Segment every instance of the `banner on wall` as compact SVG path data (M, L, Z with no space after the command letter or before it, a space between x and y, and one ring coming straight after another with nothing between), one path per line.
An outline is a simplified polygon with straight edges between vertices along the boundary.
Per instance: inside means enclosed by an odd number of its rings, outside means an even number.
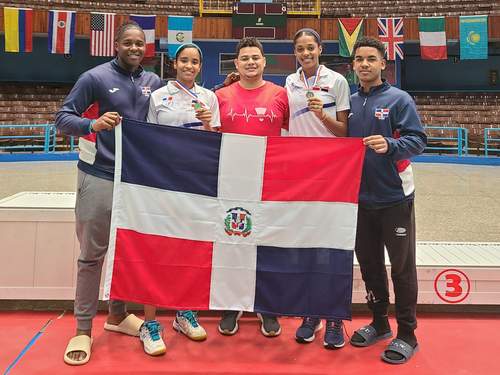
M460 60L475 59L488 59L488 15L481 15L479 16L460 16Z
M188 43L192 43L193 16L168 16L168 53L170 58L174 57L177 50L182 44Z
M383 42L386 48L386 60L396 60L396 56L400 58L400 59L404 59L403 47L404 43L403 18L399 17L400 18L377 18L379 37L378 35L380 41Z
M48 17L49 24L48 25L48 52L55 54L71 54L73 51L75 34L76 12L70 11L50 10Z
M363 35L363 18L338 18L339 42L339 56L350 57L352 54L354 45L359 38Z
M114 46L115 28L115 14L111 13L91 13L91 33L90 44L91 56L114 56L115 54Z
M447 50L445 26L445 17L418 17L419 29L420 46L421 54L421 58L425 60L447 60Z
M155 56L155 35L156 15L130 15L130 20L137 22L141 26L144 31L146 40L146 48L145 57L151 57Z
M4 7L4 21L5 43L5 52L13 52L17 53L22 52L32 52L32 9L28 8L16 8Z

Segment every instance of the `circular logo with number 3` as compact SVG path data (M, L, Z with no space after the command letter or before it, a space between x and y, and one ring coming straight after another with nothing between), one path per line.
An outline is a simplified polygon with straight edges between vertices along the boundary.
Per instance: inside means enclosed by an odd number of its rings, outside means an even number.
M445 302L453 304L462 302L467 298L470 292L470 280L464 272L457 269L447 269L440 272L436 277L434 281L434 289L438 297Z

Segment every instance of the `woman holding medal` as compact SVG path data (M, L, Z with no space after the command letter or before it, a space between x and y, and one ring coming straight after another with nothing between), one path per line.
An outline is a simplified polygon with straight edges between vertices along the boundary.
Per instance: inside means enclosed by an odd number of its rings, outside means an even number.
M202 53L200 48L196 44L188 43L179 47L176 53L174 63L174 68L176 71L176 80L169 81L166 86L159 89L152 93L150 103L150 107L148 115L148 122L166 125L177 126L213 131L220 127L219 107L216 95L211 91L200 86L195 83L195 79L201 70L202 62Z
M202 60L202 52L197 45L191 43L180 46L175 55L174 66L176 70L176 80L169 81L167 85L155 91L151 95L149 111L147 121L151 123L212 131L216 131L220 124L220 118L217 98L213 92L197 85L194 80L201 70ZM148 327L160 327L156 317L156 307L147 304L144 308L145 314L145 322L139 336L144 344L144 351L151 355L159 355L165 353L166 349L161 333L161 329L155 329L152 335ZM177 312L173 324L173 328L182 333L192 340L199 341L206 339L207 335L203 327L199 324L196 312L186 310Z
M350 91L348 83L342 75L318 63L322 50L320 35L315 30L306 28L298 31L294 38L294 52L297 60L301 67L294 73L287 77L285 86L287 90L290 108L289 135L294 136L329 137L337 136L342 137L347 136ZM324 347L331 349L339 349L345 345L342 320L327 320L324 338ZM322 323L320 318L305 317L301 325L296 332L296 340L301 343L309 343L314 340L316 332L322 328Z
M313 29L305 28L296 32L294 39L294 52L297 60L301 67L294 73L287 77L285 86L288 94L290 109L289 135L302 136L314 136L321 137L338 136L342 137L347 136L347 120L349 112L349 107L350 90L347 80L340 74L319 63L319 57L322 52L321 40L319 34Z

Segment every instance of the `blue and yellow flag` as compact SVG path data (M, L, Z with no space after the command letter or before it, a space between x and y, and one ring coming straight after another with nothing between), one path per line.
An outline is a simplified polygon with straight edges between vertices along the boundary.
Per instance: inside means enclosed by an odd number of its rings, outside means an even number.
M192 43L193 16L172 16L168 15L168 52L170 58L174 58L178 48L183 44L188 43Z
M22 8L13 8L5 7L4 12L5 47L5 52L32 52L32 9Z
M460 16L460 60L475 59L488 59L488 30L487 26L488 22L488 17L485 15L481 16Z

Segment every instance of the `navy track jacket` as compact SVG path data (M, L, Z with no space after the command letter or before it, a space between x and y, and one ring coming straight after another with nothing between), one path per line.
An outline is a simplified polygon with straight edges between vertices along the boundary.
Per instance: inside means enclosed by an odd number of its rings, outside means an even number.
M413 199L414 193L413 175L409 159L422 153L426 145L427 139L413 100L409 94L385 82L376 87L372 87L368 93L363 92L360 86L359 91L351 96L351 114L349 118L348 134L352 137L366 137L372 135L382 135L388 142L388 152L384 154L378 154L371 149L367 148L365 158L359 196L359 205L364 208L373 209L388 207L395 205L409 199Z
M63 105L56 115L56 126L63 134L81 137L79 141L80 154L78 168L87 173L104 179L113 180L114 172L115 136L114 131L101 131L97 133L90 133L90 119L82 117L86 111L94 113L90 118L96 119L106 112L118 112L122 117L136 120L145 121L149 110L149 98L151 93L162 86L162 82L156 74L145 71L141 67L132 73L120 67L116 59L88 70L80 76L73 88L64 101Z

